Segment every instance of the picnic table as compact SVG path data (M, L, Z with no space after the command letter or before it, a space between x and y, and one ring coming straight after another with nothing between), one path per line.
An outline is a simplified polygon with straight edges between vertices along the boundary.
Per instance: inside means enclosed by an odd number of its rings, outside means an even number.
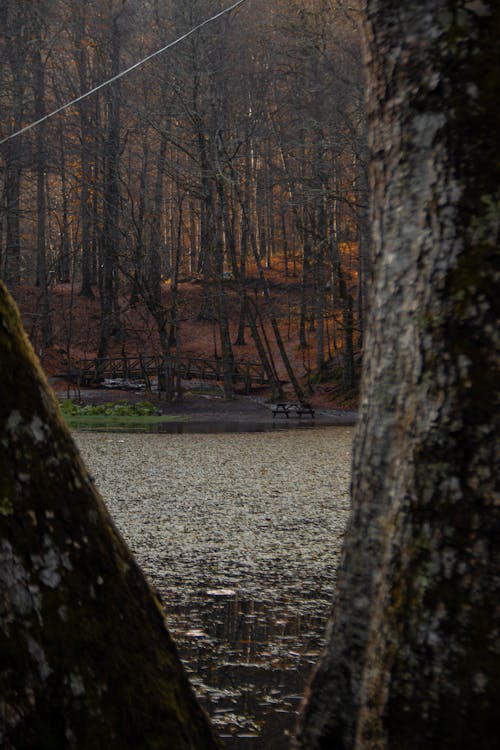
M312 406L306 402L278 402L272 407L273 415L273 419L278 415L283 415L287 418L294 416L302 417L303 414L309 414L313 419L315 415L315 412Z

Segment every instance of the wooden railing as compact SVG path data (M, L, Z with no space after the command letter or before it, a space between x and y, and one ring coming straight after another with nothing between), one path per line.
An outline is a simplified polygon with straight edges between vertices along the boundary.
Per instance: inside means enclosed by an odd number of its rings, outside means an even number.
M81 358L72 360L69 367L69 372L72 378L81 386L99 383L107 379L121 379L127 381L144 381L149 386L152 379L162 380L165 368L162 357L137 355L133 357L120 357L100 359ZM201 380L222 381L224 374L221 360L214 358L200 358L185 356L171 360L170 364L172 376L187 380L197 379ZM254 384L266 385L268 381L263 365L256 363L240 362L234 364L232 375L234 383L243 382L247 391Z

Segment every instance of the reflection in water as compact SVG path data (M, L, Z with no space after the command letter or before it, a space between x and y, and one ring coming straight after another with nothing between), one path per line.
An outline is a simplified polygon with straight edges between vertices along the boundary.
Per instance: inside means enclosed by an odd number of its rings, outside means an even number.
M258 421L254 422L243 422L231 419L208 422L195 419L183 422L162 422L151 431L178 435L189 434L214 434L228 432L267 432L275 430L283 430L301 428L311 428L315 426L313 421L308 422L304 421L300 422L296 420L293 422L283 420L279 422L274 422L270 420L267 422Z
M331 426L326 421L320 425L312 420L248 421L244 422L236 420L219 420L215 421L201 420L172 420L148 424L150 423L128 421L122 424L118 422L107 423L104 419L102 425L94 420L86 423L82 420L77 428L81 432L122 433L170 434L174 435L191 434L255 433L284 431L289 430L304 429L308 430Z
M288 748L307 680L320 652L329 602L323 601L319 608L317 599L310 608L303 604L299 612L293 603L283 599L263 602L239 598L236 591L230 596L229 591L221 595L200 595L175 607L167 606L167 618L171 630L198 694L228 748L251 750L280 750Z
M316 427L314 421L282 420L278 422L270 420L265 422L263 421L248 421L244 422L235 420L219 420L214 422L197 420L190 420L188 421L174 421L164 422L152 427L149 431L167 434L192 434L243 433L263 432L284 430L291 429L310 429Z

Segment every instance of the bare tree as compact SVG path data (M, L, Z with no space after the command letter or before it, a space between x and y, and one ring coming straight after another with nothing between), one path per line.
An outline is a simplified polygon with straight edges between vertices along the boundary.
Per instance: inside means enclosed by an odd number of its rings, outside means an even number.
M52 335L52 328L49 299L49 278L47 252L47 205L46 178L48 159L46 144L47 134L45 124L41 123L36 132L36 204L37 226L36 230L37 246L36 280L40 291L41 345L42 350L51 343ZM36 119L41 120L45 114L45 102L46 72L42 52L45 46L43 36L45 24L43 14L35 18L39 35L34 46L32 57L33 65L33 79L34 113Z
M4 115L8 112L8 120L15 131L22 127L26 108L27 88L30 79L29 66L29 46L32 27L32 16L30 4L26 2L16 3L4 0L1 7L4 29L1 39L1 44L3 75L3 87L10 95L4 105ZM18 139L7 142L2 148L2 155L5 161L4 172L5 247L3 262L3 278L11 287L21 283L21 183L23 168L23 141ZM4 132L5 137L10 133Z

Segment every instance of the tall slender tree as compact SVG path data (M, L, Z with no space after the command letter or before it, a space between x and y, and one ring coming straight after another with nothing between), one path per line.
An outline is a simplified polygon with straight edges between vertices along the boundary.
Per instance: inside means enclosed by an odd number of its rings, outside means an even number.
M1 37L2 63L5 72L3 85L10 95L4 108L10 128L16 130L22 127L27 107L27 89L29 82L29 47L32 30L32 10L27 2L14 3L9 0L2 2L3 33ZM4 171L5 237L5 246L3 268L3 277L10 286L18 285L21 281L21 246L22 242L21 219L21 184L23 168L23 143L21 139L7 142L2 148L2 155L5 161ZM5 137L10 133L4 131Z
M36 179L37 249L36 280L40 291L41 343L41 348L45 349L51 342L52 336L52 327L49 298L49 274L47 252L47 174L48 156L46 142L46 128L43 122L39 126L36 133ZM45 114L46 70L45 62L42 56L42 51L46 53L45 48L44 31L46 31L44 14L42 13L35 17L38 35L35 41L32 57L33 65L33 83L34 115L37 120L42 120Z

